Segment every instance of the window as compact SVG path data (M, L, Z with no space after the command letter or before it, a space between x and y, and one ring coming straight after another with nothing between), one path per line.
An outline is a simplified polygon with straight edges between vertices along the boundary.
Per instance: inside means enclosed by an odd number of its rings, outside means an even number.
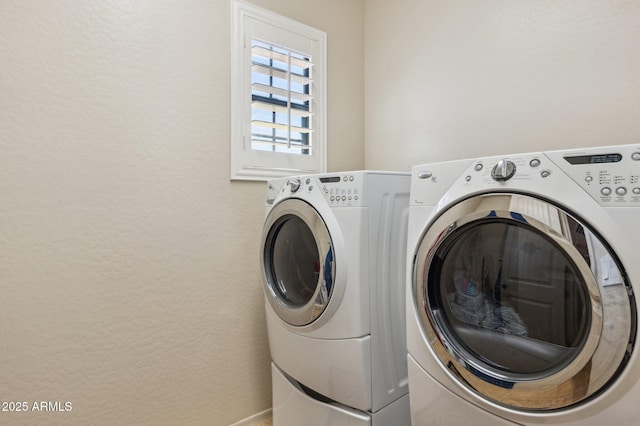
M326 33L239 0L233 0L232 15L232 71L231 104L232 108L231 153L231 179L263 180L296 174L317 173L326 171L326 126L325 122L326 74L325 64Z

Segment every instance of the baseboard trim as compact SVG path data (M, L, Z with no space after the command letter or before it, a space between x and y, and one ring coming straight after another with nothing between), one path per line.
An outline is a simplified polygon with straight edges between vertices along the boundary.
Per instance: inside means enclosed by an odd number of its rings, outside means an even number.
M252 426L258 423L268 420L272 418L272 409L268 409L264 411L251 416L237 422L229 426Z

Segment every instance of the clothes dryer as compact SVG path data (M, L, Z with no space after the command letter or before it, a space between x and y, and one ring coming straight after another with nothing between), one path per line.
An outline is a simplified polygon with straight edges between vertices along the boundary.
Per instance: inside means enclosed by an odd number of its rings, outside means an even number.
M406 362L405 304L404 300L407 226L409 201L410 174L363 171L356 171L276 179L268 183L267 212L261 242L262 277L265 299L268 336L273 364L273 401L275 425L384 424L382 413L393 413L393 424L409 424L409 409ZM337 412L346 420L338 422L326 413L335 412L335 406L341 407ZM328 416L314 415L318 410Z
M413 167L408 245L407 337L411 409L413 425L547 424L592 426L605 424L632 425L640 416L640 364L636 342L637 311L636 294L640 285L640 144L512 155L417 166Z

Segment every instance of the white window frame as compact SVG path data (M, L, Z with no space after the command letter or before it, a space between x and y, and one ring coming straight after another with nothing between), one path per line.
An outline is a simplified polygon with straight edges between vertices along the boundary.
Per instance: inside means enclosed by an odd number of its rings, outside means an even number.
M231 167L230 172L232 180L267 180L279 177L326 172L327 143L326 136L326 33L296 21L240 0L232 0L231 73ZM310 155L293 154L255 150L251 149L251 40L257 33L270 43L291 50L311 55L314 64L313 73L313 95L311 108L313 112L313 130L311 135L312 147Z

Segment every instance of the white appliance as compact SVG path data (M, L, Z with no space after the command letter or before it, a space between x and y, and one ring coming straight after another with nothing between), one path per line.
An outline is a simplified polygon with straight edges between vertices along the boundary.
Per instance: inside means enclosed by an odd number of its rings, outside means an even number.
M298 425L401 425L410 423L406 365L405 298L404 293L410 174L356 171L295 177L273 180L268 183L267 212L261 242L261 261L268 334L273 366L273 418L275 426Z
M640 286L640 144L512 155L416 166L412 172L408 245L407 336L409 383L413 425L439 424L444 425L544 424L593 426L607 424L620 426L636 424L640 415L640 358L636 343L637 307L635 295Z

